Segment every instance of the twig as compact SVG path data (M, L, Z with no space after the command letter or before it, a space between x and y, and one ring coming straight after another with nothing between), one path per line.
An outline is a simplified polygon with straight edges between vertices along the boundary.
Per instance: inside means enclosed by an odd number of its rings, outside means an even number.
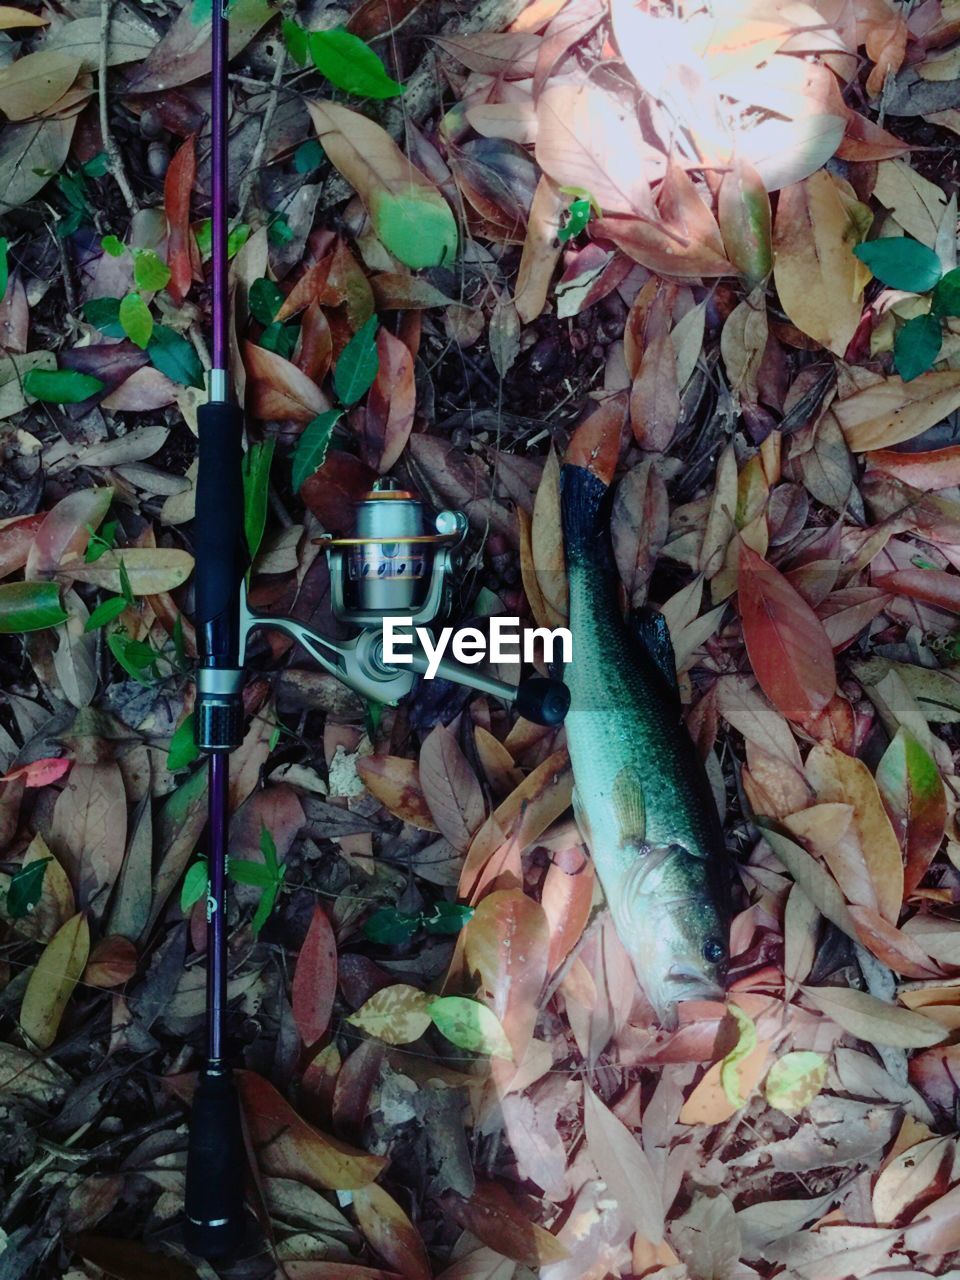
M124 198L131 216L139 212L140 207L128 181L120 152L110 132L108 116L108 86L107 79L110 21L112 0L101 0L100 19L99 79L98 92L100 129L104 147L108 157L110 168Z
M248 167L241 184L238 203L238 215L242 221L246 208L250 200L260 167L278 103L281 82L286 63L286 48L281 44L277 44L278 51L270 88L270 94L257 141Z

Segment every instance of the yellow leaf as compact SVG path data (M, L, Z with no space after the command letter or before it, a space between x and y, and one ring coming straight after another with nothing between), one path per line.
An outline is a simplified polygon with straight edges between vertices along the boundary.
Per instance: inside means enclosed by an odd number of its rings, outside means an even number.
M429 1011L431 996L408 984L396 984L382 989L369 998L347 1021L388 1044L402 1045L418 1039L431 1024L431 1015Z
M860 229L852 214L850 188L821 169L802 182L785 188L780 193L774 232L776 286L786 315L805 334L842 357L859 324L862 306L862 284L859 279L859 264L852 251L861 238Z
M805 1108L821 1090L826 1079L827 1061L822 1055L809 1051L797 1051L786 1054L772 1065L765 1082L764 1093L770 1105L789 1115L795 1115Z
M24 1033L38 1047L46 1049L54 1042L65 1007L86 965L90 941L89 928L85 915L79 913L65 923L47 945L30 978L23 999L20 1012L20 1024Z
M49 24L49 19L40 15L31 13L14 7L6 6L0 6L0 30L24 27L37 27Z
M66 53L50 50L41 50L19 59L0 72L0 108L10 120L26 120L41 113L60 99L73 83L80 69L80 60Z

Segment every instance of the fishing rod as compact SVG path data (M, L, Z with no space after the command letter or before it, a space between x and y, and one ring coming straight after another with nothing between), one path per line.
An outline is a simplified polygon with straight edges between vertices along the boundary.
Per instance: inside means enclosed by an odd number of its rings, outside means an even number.
M199 444L195 526L195 613L198 641L196 732L198 749L208 756L208 845L206 1055L193 1098L185 1187L185 1240L192 1253L214 1260L234 1253L245 1232L243 1135L238 1094L226 1053L227 964L226 903L229 815L229 754L243 743L243 674L248 636L257 628L276 629L294 638L321 666L364 698L393 705L406 695L431 663L415 631L449 610L457 554L469 527L463 512L442 510L431 522L418 497L385 477L357 504L351 536L320 538L330 566L332 611L338 619L359 629L352 639L336 642L289 618L254 615L247 605L245 579L249 558L245 544L242 470L244 415L232 396L229 366L228 205L228 0L214 0L212 19L212 192L212 358L208 402L198 409ZM547 726L561 723L569 706L569 693L562 681L534 675L515 686L444 656L434 667L436 675L513 703L522 716ZM385 619L402 619L413 628L406 662L401 667L385 660L383 629Z

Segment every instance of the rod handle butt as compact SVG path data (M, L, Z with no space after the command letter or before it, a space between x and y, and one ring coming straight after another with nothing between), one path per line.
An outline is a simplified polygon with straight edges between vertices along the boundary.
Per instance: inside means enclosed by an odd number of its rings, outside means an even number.
M204 1259L221 1259L234 1252L244 1235L246 1222L243 1188L244 1153L238 1093L229 1069L208 1069L201 1071L194 1097L190 1126L185 1195L185 1242L191 1252Z
M518 686L515 705L519 714L532 722L547 726L558 725L563 722L570 705L570 693L568 687L561 681L550 677L532 676L522 681Z

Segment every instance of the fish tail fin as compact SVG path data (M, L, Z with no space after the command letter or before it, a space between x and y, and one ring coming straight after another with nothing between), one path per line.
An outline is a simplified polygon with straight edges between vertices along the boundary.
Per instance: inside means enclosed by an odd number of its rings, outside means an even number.
M610 492L608 485L588 468L566 462L561 469L561 509L565 549L568 562L604 557L607 531L605 504Z

